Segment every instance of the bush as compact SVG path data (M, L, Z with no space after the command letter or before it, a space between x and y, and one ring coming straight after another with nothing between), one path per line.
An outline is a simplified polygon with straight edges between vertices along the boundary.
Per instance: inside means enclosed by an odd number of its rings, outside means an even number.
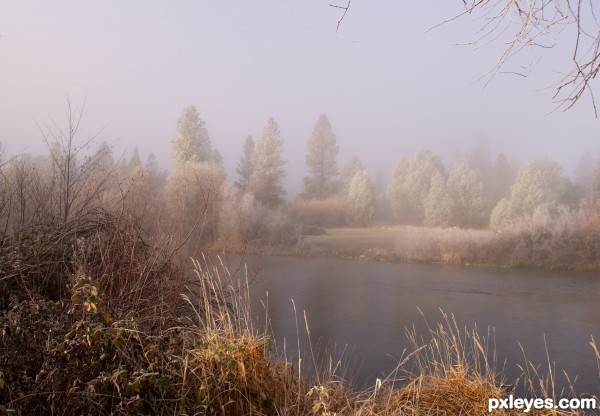
M299 200L289 206L288 211L291 221L296 224L325 227L341 227L349 225L352 219L352 208L345 198L339 197L326 198L328 199Z

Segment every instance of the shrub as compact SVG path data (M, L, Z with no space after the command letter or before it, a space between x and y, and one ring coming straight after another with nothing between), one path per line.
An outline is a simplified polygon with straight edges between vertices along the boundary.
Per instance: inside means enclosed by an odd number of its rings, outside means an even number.
M288 211L291 221L297 224L326 227L342 227L347 225L351 222L352 212L350 204L343 197L332 197L326 199L298 200L289 206Z

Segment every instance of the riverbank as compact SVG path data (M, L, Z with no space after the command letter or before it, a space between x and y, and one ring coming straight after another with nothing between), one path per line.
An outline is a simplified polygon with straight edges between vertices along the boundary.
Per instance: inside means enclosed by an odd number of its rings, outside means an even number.
M600 271L600 231L595 228L543 229L532 225L522 224L518 227L498 232L487 230L473 230L454 228L432 228L412 226L384 226L357 228L330 228L312 229L310 234L300 236L296 245L265 245L258 242L242 243L238 241L220 241L211 246L212 250L246 254L324 256L392 262L405 262L484 267L515 268L532 268L552 270Z
M277 350L270 331L259 329L249 311L245 288L233 285L233 276L219 260L203 257L202 263L174 262L175 253L160 240L145 243L131 217L93 214L73 222L5 236L0 245L0 384L0 414L78 414L153 415L194 414L321 416L348 415L405 415L487 414L488 398L505 398L511 391L493 364L494 351L481 348L488 342L473 332L464 332L450 316L425 334L411 333L412 347L395 371L358 392L343 374L344 363L325 356L325 365L311 352L295 360ZM521 389L530 397L557 397L552 390L541 389L553 381L536 374L523 374ZM305 315L299 317L298 333L312 339ZM495 415L515 414L501 409ZM532 414L560 414L543 410ZM424 343L423 334L432 340ZM286 352L294 354L290 345Z
M268 330L257 329L249 313L247 291L230 285L232 275L218 263L208 259L194 263L198 291L194 296L183 296L186 313L181 316L166 312L143 316L141 310L118 310L109 294L92 278L79 275L70 288L70 295L56 301L42 297L12 302L0 317L4 334L0 341L0 411L9 414L83 414L156 415L191 414L322 416L345 415L488 415L489 399L507 399L516 389L524 391L527 398L579 399L575 392L554 392L553 379L539 370L524 372L517 382L507 381L495 366L490 340L473 331L464 331L451 316L443 315L440 324L429 329L430 342L424 342L421 334L414 331L408 334L413 348L403 356L395 371L379 379L370 387L357 391L343 374L345 363L329 358L320 362L311 348L311 332L305 316L297 331L309 340L309 348L305 354L292 360L278 352ZM584 415L584 411L535 409L527 412L498 408L493 415Z

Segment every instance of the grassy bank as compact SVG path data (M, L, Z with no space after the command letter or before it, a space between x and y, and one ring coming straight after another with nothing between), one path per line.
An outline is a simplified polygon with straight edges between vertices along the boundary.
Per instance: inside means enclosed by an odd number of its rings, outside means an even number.
M528 397L575 397L575 392L553 392L553 373L542 375L535 366L526 363L519 387L508 382L497 372L491 340L473 331L463 331L451 317L444 316L441 324L431 329L431 334L409 334L414 346L394 372L367 390L357 391L341 376L344 364L333 360L325 365L317 364L312 351L292 362L279 352L268 330L252 318L243 276L234 276L217 258L177 264L164 245L143 242L132 223L96 216L93 224L85 220L68 228L32 231L26 235L14 235L3 240L1 270L0 353L0 412L10 414L105 414L128 415L156 414L279 415L487 415L487 399L505 397L516 388L529 392ZM552 409L527 413L549 415L567 414ZM310 337L310 323L304 322L298 328ZM519 414L499 409L495 415Z
M298 246L298 253L308 255L326 254L349 258L357 258L387 261L397 261L497 267L507 267L594 271L600 271L600 217L596 212L588 216L576 219L566 218L551 224L540 224L533 221L522 221L498 232L487 230L471 230L455 228L444 229L408 226L387 226L364 228L330 228L318 235L304 236Z

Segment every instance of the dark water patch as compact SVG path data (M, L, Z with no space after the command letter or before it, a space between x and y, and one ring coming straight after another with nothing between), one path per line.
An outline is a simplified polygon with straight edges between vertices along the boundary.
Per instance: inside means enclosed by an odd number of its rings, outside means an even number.
M264 303L268 303L270 323L279 345L286 341L289 350L297 344L297 321L300 333L304 332L303 314L305 310L313 342L320 339L341 349L348 345L358 365L353 371L358 385L372 385L376 379L392 370L411 346L406 336L406 328L415 328L417 332L427 338L429 325L434 327L442 318L440 309L455 316L459 326L471 329L476 326L482 335L493 327L497 360L510 380L521 373L517 366L525 363L521 349L525 351L528 360L547 369L548 355L557 370L558 388L567 386L561 371L577 377L576 388L578 392L600 394L600 380L595 356L589 344L592 335L600 341L600 277L595 274L541 271L496 270L430 265L386 263L332 258L302 258L273 256L247 260L251 269L257 264L261 266L251 290L254 311L260 316ZM293 311L292 298L298 314Z

